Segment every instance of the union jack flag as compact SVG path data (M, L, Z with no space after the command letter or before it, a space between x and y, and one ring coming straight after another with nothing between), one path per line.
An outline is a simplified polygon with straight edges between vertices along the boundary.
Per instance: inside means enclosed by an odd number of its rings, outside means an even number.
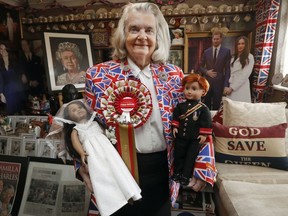
M90 201L88 215L86 216L100 216L100 213L97 208L96 199L94 195L92 194L91 193L91 197Z
M197 178L201 179L206 182L213 186L215 181L216 175L215 158L214 151L214 147L211 134L208 137L208 141L204 144L202 146L196 160L195 165L193 176Z
M276 28L280 5L280 0L258 0L257 4L256 21L255 52L255 73L257 77L253 82L253 97L254 101L259 102L263 102L263 101L267 87L267 82L270 68L272 53L275 37Z

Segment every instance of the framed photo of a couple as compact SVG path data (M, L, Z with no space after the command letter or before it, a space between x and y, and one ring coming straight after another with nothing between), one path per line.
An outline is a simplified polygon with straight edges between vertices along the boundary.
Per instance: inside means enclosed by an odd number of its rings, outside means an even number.
M93 60L91 38L90 34L51 32L43 32L43 39L46 52L45 54L46 58L47 79L49 82L49 87L48 85L50 91L61 91L63 87L67 84L73 84L79 90L83 90L85 83L85 77L86 71L89 67L93 66Z
M208 48L212 46L212 33L208 32L203 32L199 33L186 33L185 36L185 45L186 45L184 49L184 71L189 74L193 69L196 73L198 69L199 68L202 56L204 51ZM249 46L251 50L252 38L252 32L246 31L230 31L224 35L223 34L223 38L221 46L225 47L230 49L232 55L233 54L234 54L235 43L236 39L240 36L247 36L249 40Z

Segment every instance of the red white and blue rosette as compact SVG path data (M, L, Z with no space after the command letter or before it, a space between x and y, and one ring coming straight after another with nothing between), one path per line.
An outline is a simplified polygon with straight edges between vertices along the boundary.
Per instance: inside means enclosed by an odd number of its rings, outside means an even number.
M150 116L152 112L152 100L150 92L146 86L142 83L137 80L119 80L114 83L107 88L101 100L101 107L104 116L106 120L107 125L115 126L117 123L124 124L132 124L133 128L139 127L146 123Z
M106 120L107 125L111 127L115 128L116 146L119 154L135 179L139 184L138 166L135 143L134 129L141 126L146 123L150 116L152 112L152 100L150 92L146 86L142 83L136 80L119 80L114 83L106 89L102 98L101 99L101 106L102 112Z

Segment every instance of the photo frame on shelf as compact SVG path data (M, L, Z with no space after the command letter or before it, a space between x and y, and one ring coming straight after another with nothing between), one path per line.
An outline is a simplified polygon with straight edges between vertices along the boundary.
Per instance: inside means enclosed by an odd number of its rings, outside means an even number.
M24 150L23 139L18 137L10 137L10 155L13 156L24 156Z
M56 150L54 146L51 142L49 144L46 139L38 139L38 144L37 155L38 157L51 158L56 158Z
M177 66L181 68L182 69L183 69L184 55L183 46L171 46L169 53L169 57L168 62Z
M51 91L61 91L66 84L73 83L78 90L83 90L85 85L85 76L87 68L93 66L93 57L91 39L90 34L71 33L51 32L43 32L44 44L46 52L45 54L47 74L48 86ZM68 49L68 52L62 52ZM74 71L73 73L68 73Z
M3 188L2 192L3 196L7 193L7 196L11 196L10 200L7 200L7 206L11 206L11 208L6 210L2 208L5 206L3 202L6 202L1 200L2 204L2 206L0 210L0 214L7 215L18 215L25 184L28 165L28 158L26 157L19 157L13 156L1 155L0 160L0 169L1 173L0 178L0 184L3 184Z
M86 188L85 184L75 178L75 173L74 166L72 165L63 164L61 160L46 158L31 158L28 168L26 181L22 200L19 212L19 215L25 216L32 215L47 215L47 211L51 215L70 215L81 216L87 214L90 198L90 194Z
M9 137L7 136L0 136L0 155L8 155L9 153L10 148L9 141Z
M36 139L28 138L24 138L23 140L24 152L24 156L30 156L28 157L33 156L37 156L38 144L38 140Z
M185 43L184 36L184 28L169 28L170 32L171 41L171 45L172 47L175 46L184 46L184 41Z
M200 66L201 59L204 51L208 48L212 46L212 36L211 32L203 32L199 33L186 33L185 36L185 46L186 44L184 51L184 71L188 73L190 73L193 69L196 73L197 72ZM249 42L249 46L251 49L252 39L252 32L248 31L230 31L223 36L222 46L230 49L232 55L234 52L234 45L237 38L238 37L243 35L248 37Z

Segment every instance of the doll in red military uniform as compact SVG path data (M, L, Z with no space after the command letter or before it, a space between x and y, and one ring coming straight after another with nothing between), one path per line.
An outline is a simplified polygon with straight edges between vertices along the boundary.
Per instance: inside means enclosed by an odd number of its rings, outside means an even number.
M183 91L186 101L177 105L174 110L172 123L173 131L173 135L175 139L174 156L174 173L171 178L182 185L188 185L190 177L192 176L195 160L199 152L201 145L205 143L207 136L212 134L212 128L210 110L205 104L201 102L201 98L206 95L209 89L209 84L206 79L198 74L193 74L193 73L183 78L182 83Z

